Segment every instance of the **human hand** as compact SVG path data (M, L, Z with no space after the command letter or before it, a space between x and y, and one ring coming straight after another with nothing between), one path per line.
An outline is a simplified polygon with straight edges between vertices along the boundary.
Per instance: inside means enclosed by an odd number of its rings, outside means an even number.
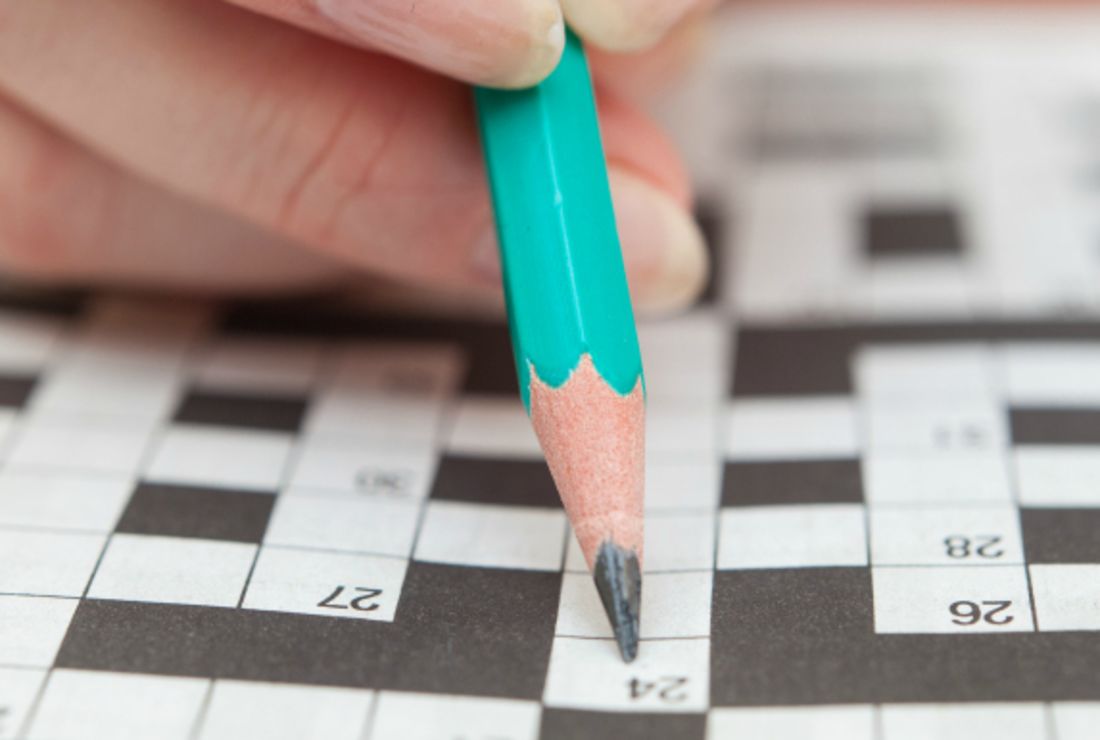
M498 294L499 280L492 217L467 87L423 68L470 82L514 87L534 83L554 67L564 34L557 0L14 0L0 8L0 273L50 282L123 285L222 292L265 292L354 282L365 272L441 289ZM635 299L642 309L675 308L693 297L707 268L700 238L688 215L689 187L675 151L653 124L631 104L605 90L600 93L602 124L621 238ZM595 44L623 50L649 45L701 0L560 0L570 23Z

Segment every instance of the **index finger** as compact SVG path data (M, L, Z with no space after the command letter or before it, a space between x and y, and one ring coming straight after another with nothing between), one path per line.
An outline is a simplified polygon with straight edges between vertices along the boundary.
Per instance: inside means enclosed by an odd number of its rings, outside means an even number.
M564 19L558 0L420 0L411 4L408 0L226 0L236 5L354 44L386 53L440 73L476 84L499 87L522 87L536 84L556 66L564 44Z

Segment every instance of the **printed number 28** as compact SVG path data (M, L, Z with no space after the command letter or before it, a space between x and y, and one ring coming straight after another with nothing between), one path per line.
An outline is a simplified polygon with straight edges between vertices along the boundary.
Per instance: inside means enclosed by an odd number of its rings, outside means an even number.
M988 559L997 559L1004 555L1004 550L998 547L1003 537L996 535L977 536L973 538L960 535L950 535L943 540L946 555L955 559L964 559L973 556Z
M971 626L983 621L991 625L1000 626L1006 625L1013 621L1014 617L1010 614L1001 614L1012 605L1012 601L983 601L979 603L971 601L956 601L950 605L949 610L954 617L951 621L959 626Z

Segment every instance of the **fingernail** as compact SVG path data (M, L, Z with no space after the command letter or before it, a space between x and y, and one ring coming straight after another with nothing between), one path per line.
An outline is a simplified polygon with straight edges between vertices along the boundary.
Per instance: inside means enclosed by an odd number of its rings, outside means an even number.
M505 87L522 87L537 83L555 67L564 46L564 19L557 0L508 0L504 3L485 0L419 0L411 3L407 0L313 0L320 12L340 29L370 46L439 72L478 84Z
M621 243L635 308L641 314L667 313L688 307L702 290L708 269L708 260L701 231L688 213L671 198L654 185L634 175L612 169L610 177Z
M561 0L567 20L585 39L602 48L612 51L637 51L653 45L694 6L698 4L698 0Z

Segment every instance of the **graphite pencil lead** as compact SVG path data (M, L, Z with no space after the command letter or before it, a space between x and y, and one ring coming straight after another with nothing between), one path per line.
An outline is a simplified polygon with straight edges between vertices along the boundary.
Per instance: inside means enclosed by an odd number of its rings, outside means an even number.
M628 663L635 659L638 649L641 582L641 576L637 554L632 550L627 550L609 541L605 541L600 545L593 575L603 605L611 623L623 660Z

